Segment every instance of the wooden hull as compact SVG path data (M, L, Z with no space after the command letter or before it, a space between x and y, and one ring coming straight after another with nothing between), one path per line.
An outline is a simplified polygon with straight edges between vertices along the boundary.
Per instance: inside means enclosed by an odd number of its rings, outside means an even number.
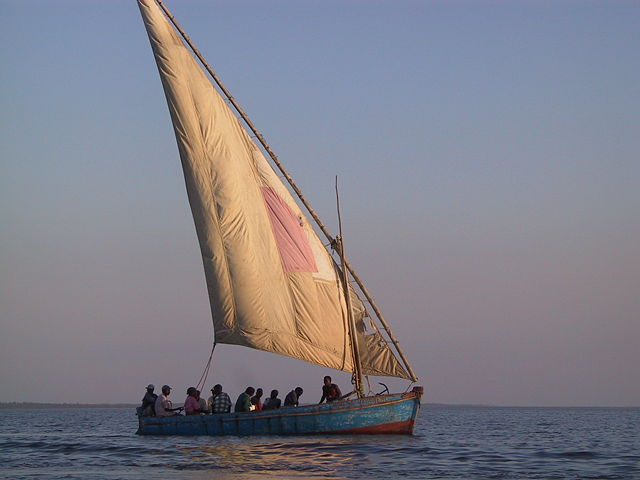
M420 407L421 389L403 394L383 395L359 399L335 402L328 404L293 407L284 407L280 409L260 412L236 413L209 415L163 417L139 417L139 428L137 433L143 435L207 435L211 436L232 435L238 436L255 435L301 435L326 434L412 434L416 418Z

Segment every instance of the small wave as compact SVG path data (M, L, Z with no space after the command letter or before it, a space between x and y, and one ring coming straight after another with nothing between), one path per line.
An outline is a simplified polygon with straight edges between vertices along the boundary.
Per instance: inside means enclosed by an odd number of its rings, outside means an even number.
M167 453L156 448L148 448L141 446L120 446L112 444L105 444L101 445L96 443L60 442L36 441L13 441L2 443L2 450L13 450L18 452L28 450L44 453L60 453L67 454L71 453L116 455L125 457L138 456L142 454Z
M538 452L536 456L543 457L566 458L594 458L598 456L598 452L588 451L576 451L554 452L548 452L544 451L542 452Z

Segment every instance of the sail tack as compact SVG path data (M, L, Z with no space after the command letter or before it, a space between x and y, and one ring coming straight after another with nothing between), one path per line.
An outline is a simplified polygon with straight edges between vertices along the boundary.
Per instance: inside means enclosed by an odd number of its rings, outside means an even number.
M212 84L154 0L138 0L159 71L173 124L184 174L186 187L202 255L216 339L217 343L236 344L298 358L315 364L346 371L353 371L347 328L346 308L336 265L290 193ZM364 373L410 378L378 333L367 334L360 328ZM364 306L357 298L358 326L363 327Z

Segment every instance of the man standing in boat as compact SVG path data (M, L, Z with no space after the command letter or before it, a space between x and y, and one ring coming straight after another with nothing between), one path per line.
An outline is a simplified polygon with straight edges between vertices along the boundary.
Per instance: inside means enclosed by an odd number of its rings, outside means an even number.
M325 400L329 403L334 401L339 400L342 394L339 388L336 384L332 383L332 380L330 376L324 376L324 384L322 388L322 397L319 403L323 403Z

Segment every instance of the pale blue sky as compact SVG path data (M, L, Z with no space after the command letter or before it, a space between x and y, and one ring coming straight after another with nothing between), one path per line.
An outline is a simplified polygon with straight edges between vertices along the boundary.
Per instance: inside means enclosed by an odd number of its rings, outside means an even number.
M331 229L335 231L334 175L339 174L347 251L397 334L426 390L425 401L511 405L640 405L640 162L640 6L639 2L508 1L166 1L168 6L257 125ZM6 1L1 1L0 156L0 359L1 401L138 401L147 382L174 385L177 401L197 381L209 353L212 332L201 262L169 116L150 46L135 1ZM308 401L318 401L324 369L248 349L220 346L214 358L214 376L233 396L250 384L285 391L301 383ZM334 373L346 390L348 375Z

